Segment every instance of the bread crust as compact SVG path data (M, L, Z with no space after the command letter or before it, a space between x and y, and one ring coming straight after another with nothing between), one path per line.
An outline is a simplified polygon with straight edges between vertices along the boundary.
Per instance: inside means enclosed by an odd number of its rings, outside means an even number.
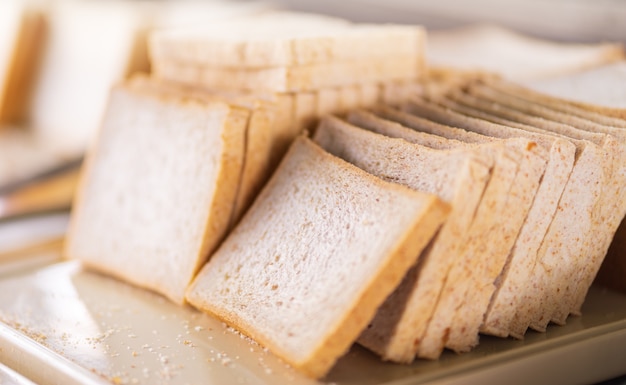
M303 137L299 137L291 148L281 165L243 220L213 258L203 269L187 292L187 298L193 305L226 321L268 348L291 365L311 377L318 378L326 374L339 356L346 352L389 293L398 285L408 269L414 264L419 254L435 233L448 213L449 207L432 195L421 194L403 187L385 182L327 154ZM244 250L248 242L255 242L251 236L252 232L263 232L269 223L257 223L257 218L265 218L266 209L277 215L271 217L276 221L284 221L287 217L282 215L281 198L274 195L297 182L298 174L293 172L301 167L313 167L313 164L328 169L332 175L346 174L367 186L375 196L378 188L404 197L421 201L420 208L407 226L394 237L393 246L387 255L380 255L375 273L364 279L350 303L340 311L341 316L334 319L312 345L298 344L298 355L281 339L269 334L280 333L284 331L267 332L274 326L263 321L263 315L254 316L246 312L249 306L237 305L233 294L222 297L216 290L224 278L221 271L239 271L243 274L248 274L245 266L237 269L231 264L242 263L233 252ZM258 247L253 257L244 263L262 263L267 259L274 261L274 254L265 255L266 251ZM294 250L299 249L295 245L302 240L287 236L281 238L281 242L294 242ZM239 277L239 286L222 286L237 291L241 286L243 277ZM249 294L258 293L263 289L250 287ZM294 299L297 304L300 293L290 291L290 295L298 297ZM313 188L313 184L308 185L302 184L301 188ZM323 296L318 299L325 303L329 300ZM265 274L256 269L254 274ZM321 173L319 178L329 178ZM334 269L332 274L342 274ZM353 255L344 258L360 258ZM257 285L251 281L245 284ZM248 294L242 294L249 301ZM312 270L305 274L315 274ZM262 285L262 279L257 282Z

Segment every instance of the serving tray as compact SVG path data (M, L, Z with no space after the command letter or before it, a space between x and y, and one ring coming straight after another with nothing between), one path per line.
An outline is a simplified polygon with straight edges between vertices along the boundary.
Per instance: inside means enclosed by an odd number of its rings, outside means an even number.
M0 259L0 362L7 367L6 373L17 372L38 384L289 384L296 385L318 383L301 375L253 341L222 323L190 307L178 306L153 293L85 269L76 261L62 261L58 250L36 250L18 258ZM523 341L482 336L480 346L470 353L459 355L447 351L439 361L418 360L410 366L382 362L374 355L356 345L338 362L326 378L318 382L329 384L479 384L492 383L525 384L592 383L626 374L626 295L595 286L589 292L581 317L570 317L566 326L550 326L546 333L529 332ZM34 230L36 220L48 221L48 227L57 227L61 233L67 221L42 218L19 224L26 232L50 237L53 231ZM10 232L8 224L1 224L0 237Z

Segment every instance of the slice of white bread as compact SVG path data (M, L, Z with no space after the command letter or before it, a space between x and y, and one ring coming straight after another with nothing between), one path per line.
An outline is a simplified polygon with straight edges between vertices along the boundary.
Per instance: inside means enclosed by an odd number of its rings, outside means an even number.
M516 228L524 234L529 223L529 216L544 214L545 207L533 203L542 200L544 186L537 186L545 167L545 157L534 155L529 157L529 148L535 146L534 142L523 138L498 139L442 125L398 111L382 107L376 111L381 116L401 123L416 130L460 139L469 143L479 144L483 152L491 154L495 161L495 168L492 179L504 174L506 164L505 151L526 154L522 162L515 182L508 192L509 196L506 200L495 186L488 186L483 198L485 204L500 207L497 218L479 218L488 230L475 233L471 256L485 254L485 239L511 238L507 241L501 242L503 246L500 252L495 251L487 260L478 258L470 263L471 270L467 273L455 265L448 278L447 287L443 293L434 316L435 324L429 327L431 334L419 349L419 357L436 358L443 347L441 342L431 335L440 335L441 331L450 328L454 341L447 342L447 346L462 352L477 344L478 329L489 304L489 299L494 290L499 272L507 262L506 248L512 247L511 256L524 250L532 250L532 244L525 238L515 237ZM458 291L459 285L455 282L468 275L481 277L473 287L467 289L467 296L473 300L464 299L462 292L457 299L449 294ZM451 320L445 314L453 313L462 306L463 311L457 311L458 318ZM403 133L403 137L416 141L415 134ZM517 221L516 226L505 231L496 231L500 227L506 228ZM517 205L528 208L510 210ZM513 246L509 246L512 241L516 241Z
M177 2L109 0L105 1L55 0L45 2L48 9L46 16L46 37L43 41L44 48L32 92L32 100L29 107L28 122L39 138L60 153L72 156L84 153L101 123L110 88L116 83L137 72L150 72L150 66L147 50L147 35L150 30L160 28L172 28L190 23L208 23L217 19L221 20L238 15L257 12L260 7L255 4L234 4L227 2L209 2L198 0L190 0Z
M155 291L178 303L183 303L185 289L196 273L226 234L243 165L245 133L249 112L220 102L209 102L191 97L182 97L133 83L114 87L97 142L87 158L74 204L64 253L66 257L80 260L86 265Z
M38 60L41 53L45 34L45 5L32 0L5 0L0 3L0 123L10 123L15 124L22 123L25 118L30 96L32 82L35 77Z
M71 155L82 154L100 125L109 90L114 83L123 79L132 71L148 69L147 62L139 60L136 40L148 25L149 14L140 4L117 1L101 2L71 0L51 1L47 20L46 45L33 93L33 98L29 114L29 123L39 137L60 153Z
M483 71L497 73L507 78L519 80L540 78L558 75L608 63L625 58L621 44L579 44L554 42L531 37L494 25L477 24L450 30L430 31L428 38L427 60L430 66L464 70L469 71Z
M390 134L401 137L412 142L422 143L424 132L450 139L461 141L463 147L474 147L490 157L493 165L492 176L483 195L479 211L472 227L468 229L470 241L459 261L452 266L433 310L425 315L416 314L417 317L425 317L421 327L420 343L414 347L420 358L437 359L449 341L450 331L470 321L469 314L481 314L486 305L464 303L465 297L469 291L477 293L489 285L473 283L484 281L491 274L488 270L504 262L505 253L501 250L508 248L506 239L511 238L516 227L521 227L528 203L528 197L533 195L532 184L526 185L518 176L524 173L527 166L535 164L538 159L521 159L530 146L535 146L534 142L519 138L503 140L448 126L414 116L395 109L381 107L374 110L380 117L402 124L409 131L394 127L377 127L378 131L384 128ZM478 331L476 325L473 330L466 333L467 340L463 345L452 342L449 347L463 351L478 343ZM519 207L509 210L507 202L508 198L521 199ZM484 239L492 239L499 243L500 248L488 248ZM463 314L468 317L460 321L454 320L458 309L463 309ZM424 289L421 284L417 288L415 295ZM539 177L537 170L527 173ZM505 221L515 224L512 229Z
M364 60L348 60L317 64L312 64L288 67L241 68L219 67L210 67L164 59L152 61L154 75L160 78L173 81L190 82L204 87L235 90L246 90L258 92L288 92L313 91L322 88L354 85L362 83L375 83L380 82L418 80L424 73L423 60L419 53L392 57L382 57L368 58Z
M425 32L420 26L383 24L354 24L342 19L317 14L276 11L245 17L229 21L154 33L150 40L150 49L153 62L168 61L192 64L207 67L252 68L288 67L367 59L413 55L418 51L420 55L424 52Z
M534 101L523 100L512 94L496 90L480 83L471 87L470 91L491 102L498 101L498 110L516 112L518 120L528 115L534 116L525 119L535 119L546 129L575 138L592 141L603 149L604 167L598 174L604 174L599 200L592 212L592 217L585 220L592 222L593 230L586 232L585 248L576 255L569 256L564 252L560 253L564 259L569 261L570 271L565 273L562 279L551 279L552 283L567 282L565 286L557 286L552 290L558 294L553 301L554 312L550 315L544 315L544 323L551 319L555 322L563 323L570 312L579 313L585 295L603 260L615 232L626 211L626 196L622 193L626 178L626 133L624 129L604 125L579 116L574 116L557 111ZM587 181L592 185L593 173L588 173ZM585 190L593 191L593 186L586 186ZM577 276L575 280L567 279L573 275ZM584 210L579 204L577 212Z
M549 245L552 234L556 234L560 223L576 223L580 234L571 236L568 243L553 242L551 248L561 250L550 253L551 257L547 256L545 247L540 248L537 261L530 258L513 258L503 273L499 281L500 286L493 298L481 330L486 333L502 336L510 334L521 339L528 324L539 318L544 310L557 307L551 303L556 296L558 285L571 285L570 280L565 276L559 279L557 271L566 272L570 266L578 266L583 269L589 255L591 246L599 228L597 213L601 205L600 201L601 188L610 177L616 144L614 140L604 135L582 131L570 126L523 114L499 104L493 100L488 102L457 92L448 94L449 99L440 98L440 103L458 112L481 119L522 129L527 131L545 133L551 132L568 139L577 146L577 151L574 166L565 190L586 191L575 196L577 210L566 210L570 193L565 192L543 243ZM545 323L532 323L536 329L545 330ZM506 327L513 322L517 325L513 328ZM564 323L564 318L558 323Z
M530 220L526 221L520 230L520 234L535 234L540 231L538 238L519 238L521 243L514 240L516 244L522 245L520 249L526 252L534 253L544 236L573 167L575 150L575 146L567 140L537 133L531 133L521 130L495 124L463 115L437 105L431 102L417 100L404 106L410 111L421 116L454 126L461 127L487 135L503 138L521 137L534 140L541 149L547 153L547 164L540 188L537 191L533 204L535 208ZM506 265L506 260L504 265L497 266L502 268L496 275L492 283L486 305L488 307L490 298L496 287L496 280ZM479 318L471 317L472 329L481 325L486 307ZM539 222L544 227L537 230L534 226ZM486 298L488 293L482 291L481 298ZM458 341L464 341L466 336L459 337ZM516 252L517 248L513 246L511 252ZM462 313L456 313L462 318ZM531 246L526 242L532 242ZM547 217L540 215L544 213Z
M277 134L273 129L282 123L276 119L279 114L277 104L246 93L232 93L207 90L175 83L161 81L138 73L126 82L133 87L160 93L166 92L182 99L189 97L208 102L227 103L249 111L250 115L245 133L244 155L243 166L236 194L235 203L231 218L231 223L236 223L243 215L270 176L273 169L271 162L273 157L272 152L277 150L274 145L273 136Z
M400 82L389 82L381 85L381 103L390 106L394 106L402 104L412 97L423 93L423 86L421 82L407 81Z
M555 110L575 116L583 117L601 124L617 127L626 127L626 98L623 93L622 82L618 79L624 79L626 66L624 62L619 62L614 64L560 78L548 79L543 82L532 83L526 84L538 90L548 92L553 96L534 91L509 82L500 81L490 86L513 93L517 96L532 101L536 101ZM626 239L626 222L622 221L616 232L612 243L598 273L597 281L602 284L620 290L626 290L623 278L626 270L626 259L622 255L623 245ZM581 307L584 296L579 295L577 304L574 309Z
M434 303L449 267L462 252L470 234L467 230L471 226L485 187L491 173L484 155L462 149L438 150L382 135L359 128L333 117L325 117L317 128L314 140L331 153L383 179L436 195L451 206L451 212L436 237L420 257L420 262L407 274L402 283L379 309L375 318L359 338L359 343L380 355L385 360L409 363L415 358L415 343L421 336L419 325L423 314L428 311L428 304ZM415 285L420 285L424 290L416 293ZM435 289L427 289L435 285Z
M325 152L311 141L301 135L293 144L278 169L243 219L197 276L187 292L187 298L191 304L223 320L256 340L294 367L315 379L324 376L339 357L346 352L375 313L377 308L397 286L444 221L450 209L435 196L418 192L396 184L385 182Z

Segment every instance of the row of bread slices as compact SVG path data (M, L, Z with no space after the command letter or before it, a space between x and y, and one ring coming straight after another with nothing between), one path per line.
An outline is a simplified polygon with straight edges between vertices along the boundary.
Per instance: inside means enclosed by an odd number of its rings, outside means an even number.
M390 361L409 362L418 357L437 358L445 347L462 353L477 345L479 332L497 335L522 337L528 327L543 331L550 320L562 325L569 314L579 314L582 303L626 210L623 188L626 171L624 131L626 122L531 92L499 80L477 80L441 94L415 97L398 109L379 107L371 111L351 111L346 121L333 117L324 117L311 139L298 139L256 203L201 272L188 292L188 301L250 334L293 365L314 376L323 375L354 340ZM396 184L431 195L409 197L380 195L380 188L398 191ZM386 184L360 173L337 157L392 184ZM447 213L433 196L449 205Z
M442 92L413 97L399 109L380 107L370 111L351 111L346 121L325 117L315 131L313 141L300 136L254 204L214 254L187 291L187 301L249 334L294 366L315 377L323 376L355 340L389 360L408 363L416 357L437 358L445 347L464 352L477 344L479 331L496 335L521 337L528 326L542 331L550 320L563 324L569 313L577 313L623 214L624 122L493 79L481 79ZM102 133L84 174L66 253L108 272L175 298L201 264L219 220L230 220L229 194L235 197L240 181L234 156L246 121L241 110L187 93L175 93L172 86L139 77L114 93ZM217 120L222 131L203 130L207 123ZM211 196L217 179L222 197Z
M179 304L185 302L185 292L191 281L252 203L293 140L319 116L371 105L401 96L415 87L415 81L425 73L423 66L425 32L420 26L362 25L320 15L274 12L211 25L199 31L156 33L151 40L151 55L154 72L151 76L137 76L113 89L99 135L88 155L74 205L65 252L67 257L80 259L86 265L162 294ZM386 52L394 55L402 69L380 55ZM199 64L194 56L185 57L189 53L201 55Z
M360 27L311 15L277 14L247 20L243 31L236 23L198 34L158 35L152 40L155 77L137 77L113 90L99 137L87 158L71 220L65 255L182 303L187 301L237 327L310 376L322 377L355 340L389 360L408 363L416 357L437 358L445 347L464 352L478 343L478 332L521 337L528 326L542 331L550 320L564 322L569 313L577 313L624 210L619 188L623 184L621 120L597 121L608 117L492 79L461 80L463 87L439 88L418 97L414 80L423 74L423 29L400 27L409 42L401 51L410 56L411 70L399 77L396 67L356 65L373 59L367 42L395 42L395 26ZM371 112L351 111L346 122L328 116L315 130L313 141L300 136L283 159L285 149L318 114L343 111L384 101L386 97L411 99L399 109L381 107ZM284 29L267 28L277 20L299 20L287 40ZM281 157L281 165L257 198L257 193ZM333 26L321 34L319 24Z
M423 66L425 32L420 26L364 25L322 15L284 12L268 12L181 31L160 31L151 37L151 55L154 73L149 76L136 76L113 90L99 136L89 154L74 210L67 254L137 284L162 293L176 302L183 302L185 289L199 269L250 205L294 139L319 116L376 104L381 99L398 98L413 88L417 79L425 74ZM400 54L414 64L403 73L392 67L374 65L371 71L358 66L358 62L380 62L380 53L367 47ZM220 76L188 76L185 66L201 68L203 73L213 71ZM124 233L97 234L114 223L121 223ZM273 72L273 83L263 86L268 71ZM327 72L340 76L325 78L320 75ZM169 65L181 67L168 72Z

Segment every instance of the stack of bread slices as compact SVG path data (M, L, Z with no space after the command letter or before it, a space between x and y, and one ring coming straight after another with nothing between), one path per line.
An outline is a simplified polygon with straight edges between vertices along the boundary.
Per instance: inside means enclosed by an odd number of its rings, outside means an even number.
M254 16L201 29L156 33L151 40L153 76L137 76L113 90L101 131L87 160L73 213L66 249L67 256L182 303L187 302L242 331L309 376L322 378L355 341L390 361L408 363L417 358L437 359L445 348L464 353L478 344L479 333L521 338L528 327L544 331L548 322L564 323L569 314L577 314L626 210L622 187L626 181L626 145L623 132L626 121L556 98L551 98L493 76L455 76L454 86L432 85L424 78L424 32L420 27L358 25L322 16L279 12Z
M200 29L157 33L151 41L152 75L137 75L113 89L99 134L87 158L75 202L65 252L67 257L80 259L85 265L155 291L180 304L188 301L208 311L201 298L211 293L187 288L205 262L213 255L232 228L245 229L251 221L264 232L235 243L234 249L253 255L240 268L254 266L256 279L246 281L253 293L285 294L293 304L269 296L260 304L295 308L290 312L313 319L314 315L304 312L329 307L324 289L354 274L356 281L338 288L335 310L309 336L311 350L301 349L298 340L293 340L303 356L296 359L281 343L272 344L269 334L251 334L285 356L286 360L317 377L323 375L350 346L384 300L399 283L446 218L449 206L436 196L381 181L322 151L308 139L299 139L266 189L267 202L255 210L247 210L294 140L321 115L377 104L381 98L406 93L424 73L424 31L420 26L362 25L324 16L271 11ZM243 316L213 312L231 323L240 318L247 325L262 327ZM264 266L286 266L277 271L276 282L270 284ZM307 282L298 294L288 281L296 283L296 274ZM272 221L282 222L292 214L293 220L273 227ZM316 274L319 287L315 289L310 281ZM280 242L282 252L266 242ZM248 303L260 303L258 298L247 298ZM260 215L267 216L261 221L250 219ZM226 241L220 251L236 241ZM220 277L236 277L234 271ZM272 329L280 326L268 321ZM238 229L228 239L235 239Z

